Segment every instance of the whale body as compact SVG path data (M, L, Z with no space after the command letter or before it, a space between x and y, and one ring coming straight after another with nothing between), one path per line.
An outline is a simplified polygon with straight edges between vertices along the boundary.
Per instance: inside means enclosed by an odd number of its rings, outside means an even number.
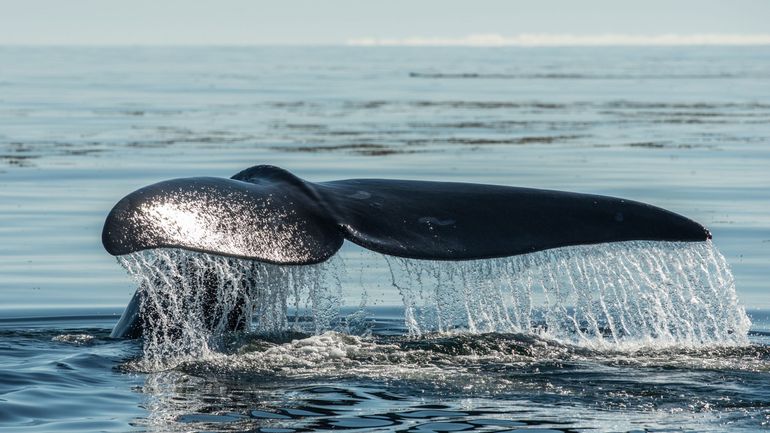
M154 248L176 248L278 264L299 265L323 262L335 254L346 240L382 254L414 259L443 260L470 260L505 257L567 246L639 240L697 242L712 238L709 231L697 222L667 210L647 204L615 197L549 190L467 183L373 179L353 179L324 182L308 182L279 167L258 165L242 171L230 178L198 177L168 180L139 189L120 200L109 213L103 228L102 243L111 255L122 255ZM142 297L135 295L112 336L137 336L138 305Z

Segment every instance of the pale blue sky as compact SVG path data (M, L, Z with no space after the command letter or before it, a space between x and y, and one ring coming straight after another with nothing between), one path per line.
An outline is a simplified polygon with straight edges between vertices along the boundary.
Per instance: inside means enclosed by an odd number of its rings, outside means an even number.
M610 0L548 0L526 1L481 0L467 1L439 0L383 0L379 1L349 0L140 0L125 1L98 0L0 0L0 44L343 44L353 39L370 38L460 38L474 34L495 34L508 37L524 33L591 35L611 33L631 35L681 34L770 34L770 0L652 0L632 1Z

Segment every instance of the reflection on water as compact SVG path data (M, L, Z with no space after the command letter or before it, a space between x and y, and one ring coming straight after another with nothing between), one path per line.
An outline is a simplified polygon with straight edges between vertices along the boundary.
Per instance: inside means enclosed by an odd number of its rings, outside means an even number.
M430 334L408 337L402 311L372 309L364 325L372 334L361 337L332 332L316 336L291 332L283 335L237 334L228 337L220 352L187 361L172 369L147 373L134 371L142 357L140 341L109 339L107 328L82 328L83 318L56 321L64 329L20 331L17 320L0 322L0 365L2 369L0 419L13 431L232 431L317 431L345 429L356 431L503 431L535 429L562 431L670 431L688 428L698 431L754 431L770 424L770 393L765 387L770 361L770 339L766 331L752 331L750 344L730 347L678 347L617 350L581 347L527 334ZM770 329L767 312L753 314L756 329ZM309 318L288 317L306 327Z
M198 430L224 431L293 432L341 430L366 431L442 432L459 431L508 431L573 432L574 422L563 421L543 410L525 406L516 407L489 400L478 399L468 400L463 408L440 403L425 403L424 397L395 394L375 385L367 386L342 386L338 384L296 385L280 389L270 388L245 393L220 385L215 389L208 388L206 382L176 373L153 374L142 389L147 393L151 415L145 422L136 424L151 431L186 431L192 428ZM197 406L187 398L179 398L189 392L192 387L195 395L205 394L206 403ZM472 404L478 409L468 409Z
M149 416L137 424L154 431L210 430L215 431L309 431L345 429L368 431L503 431L538 428L559 431L633 431L654 425L665 431L686 425L698 431L718 431L728 424L740 429L760 425L770 419L766 408L770 394L756 394L748 390L759 385L770 357L767 347L754 345L739 348L642 350L633 352L597 351L516 334L403 337L371 336L363 339L332 333L282 343L255 339L237 349L239 353L188 363L174 370L149 374L142 389Z

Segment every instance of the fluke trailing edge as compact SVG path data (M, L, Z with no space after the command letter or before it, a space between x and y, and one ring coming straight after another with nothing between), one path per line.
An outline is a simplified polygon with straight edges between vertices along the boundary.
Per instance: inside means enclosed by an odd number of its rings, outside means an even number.
M110 254L119 255L152 248L172 247L280 264L310 264L325 261L335 253L346 239L368 249L384 254L415 259L464 260L504 257L564 246L636 240L683 241L703 241L710 238L709 231L694 221L666 210L643 203L611 197L546 190L464 183L369 179L355 179L314 183L303 180L285 170L273 166L261 165L242 171L230 179L203 177L176 179L157 183L133 192L118 202L107 217L102 236L103 244Z

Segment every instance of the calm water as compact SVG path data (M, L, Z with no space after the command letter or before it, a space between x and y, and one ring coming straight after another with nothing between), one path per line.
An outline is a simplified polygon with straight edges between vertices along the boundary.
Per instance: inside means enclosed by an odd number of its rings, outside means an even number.
M770 256L770 48L412 49L392 48L1 48L0 53L0 431L310 431L330 429L397 431L756 431L770 426L770 298L767 294ZM100 244L101 224L114 202L141 186L168 178L200 175L229 176L253 164L276 164L312 181L359 177L402 178L480 182L607 194L648 202L686 215L708 226L732 270L740 304L748 308L753 323L747 341L702 342L684 338L678 344L592 345L506 330L408 336L416 323L403 320L410 300L385 274L388 263L347 246L332 273L345 274L333 299L350 319L330 334L236 335L203 358L149 368L140 362L146 349L140 342L109 339L109 333L136 285Z

